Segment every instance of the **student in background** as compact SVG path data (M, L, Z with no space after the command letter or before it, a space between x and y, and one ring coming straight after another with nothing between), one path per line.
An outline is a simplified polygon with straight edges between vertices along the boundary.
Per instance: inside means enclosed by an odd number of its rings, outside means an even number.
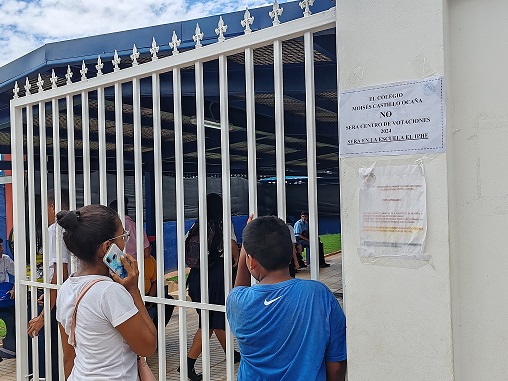
M129 199L126 197L124 197L125 213L125 230L130 232L130 238L125 246L124 253L131 255L136 259L138 258L137 251L137 243L138 235L136 229L136 223L129 215L129 207L128 209ZM143 240L143 258L150 254L150 244L145 230L143 230L142 238ZM118 212L118 207L117 200L113 200L109 206L114 210Z
M63 241L61 229L57 229L56 218L56 211L54 190L50 189L47 194L48 212L48 249L42 255L49 255L49 277L51 284L57 284L58 272L62 270L62 277L64 282L68 277L68 265L70 262L70 252ZM38 315L30 320L28 324L27 330L29 337L39 336L38 344L39 358L39 377L46 377L44 355L45 357L45 340L43 327L44 325L44 294L40 293L38 300ZM54 308L56 301L56 290L51 290L49 303L51 312L50 320L51 322L51 348L52 380L58 380L58 327L56 319L56 313ZM69 194L67 189L61 189L61 210L69 210ZM58 268L57 261L57 245L60 245L60 249L62 256L62 269ZM29 357L31 357L31 346L29 346ZM28 368L32 366L31 360Z
M154 257L150 253L145 251L144 264L144 272L145 294L147 296L156 296L157 292L157 263ZM157 304L149 302L146 302L145 305L147 308L148 312L154 323L155 327L158 327L158 319ZM165 325L167 325L172 315L175 306L166 304L164 308L165 308ZM168 287L166 284L164 287L164 297L168 299L174 299L168 292ZM155 237L150 237L151 238L155 239Z
M16 357L15 321L15 317L14 296L15 298L14 285L8 275L14 277L14 262L8 255L4 254L3 239L0 238L0 318L5 322L6 328L6 334L3 340L3 345L0 349L0 360L1 362L3 357L7 359Z

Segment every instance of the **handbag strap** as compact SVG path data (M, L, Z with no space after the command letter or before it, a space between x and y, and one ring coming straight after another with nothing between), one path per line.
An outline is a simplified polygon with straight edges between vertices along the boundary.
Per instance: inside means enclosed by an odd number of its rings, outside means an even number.
M80 302L83 297L90 288L95 284L101 281L102 281L106 280L104 279L99 278L92 281L87 284L78 296L78 297L75 303L74 310L72 316L70 331L70 344L74 347L76 346L75 335L76 319L77 309Z

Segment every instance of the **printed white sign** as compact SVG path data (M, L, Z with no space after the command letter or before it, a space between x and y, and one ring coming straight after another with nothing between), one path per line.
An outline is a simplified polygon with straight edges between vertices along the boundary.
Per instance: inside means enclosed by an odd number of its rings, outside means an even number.
M422 165L408 165L406 166L394 166L363 168L359 168L359 190L360 232L360 255L366 257L406 257L416 259L424 259L424 246L427 228L426 207L426 184Z
M426 79L382 85L340 92L340 123L339 149L340 157L348 157L413 154L420 153L436 153L445 151L445 117L443 87L443 77L434 77Z

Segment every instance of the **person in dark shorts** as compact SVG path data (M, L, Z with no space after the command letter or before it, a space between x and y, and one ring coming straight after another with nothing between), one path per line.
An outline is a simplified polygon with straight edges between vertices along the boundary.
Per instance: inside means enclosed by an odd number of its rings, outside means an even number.
M207 195L207 214L208 238L208 304L225 305L224 272L224 245L223 241L222 198L218 194L212 193ZM202 350L201 314L199 309L196 309L199 317L199 327L195 335L187 358L188 374L188 378L193 381L198 381L202 379L202 374L196 374L194 366L196 361ZM225 314L221 312L209 311L209 333L210 337L214 332L225 352L226 345L225 322ZM188 293L193 302L201 302L200 277L200 269L198 268L191 268L187 281L188 289ZM232 229L231 245L232 249L233 262L233 266L236 267L238 260L238 247L234 229ZM189 230L187 236L198 234L198 221ZM240 361L240 354L235 351L235 362ZM214 232L212 238L210 232Z

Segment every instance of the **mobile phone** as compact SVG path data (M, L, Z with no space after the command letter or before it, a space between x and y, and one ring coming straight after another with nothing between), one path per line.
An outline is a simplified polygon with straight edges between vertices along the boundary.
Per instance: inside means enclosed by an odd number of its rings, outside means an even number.
M125 278L128 274L122 263L120 258L123 253L117 245L113 243L108 250L104 256L103 261L109 269L110 269L121 278Z

